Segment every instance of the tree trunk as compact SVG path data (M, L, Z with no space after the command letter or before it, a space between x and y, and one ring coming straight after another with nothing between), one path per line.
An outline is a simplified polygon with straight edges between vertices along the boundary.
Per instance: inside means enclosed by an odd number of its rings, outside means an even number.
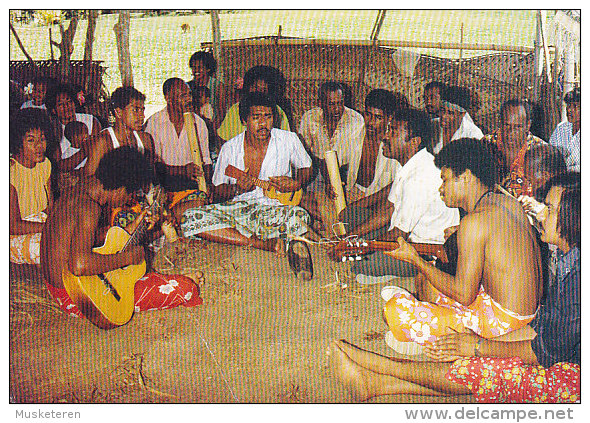
M12 24L11 22L10 25L10 29L18 44L21 50L29 62L30 63L36 67L37 66L33 59L32 58L27 52L18 35L15 29Z
M93 9L88 12L88 22L84 52L84 61L92 61L92 51L94 39L94 35L96 27L96 24L98 16L98 10Z
M122 86L133 86L133 78L132 65L130 57L129 44L130 10L121 10L119 16L119 21L114 25L113 29L116 35L118 53L119 65L121 76Z
M58 47L60 51L60 57L58 67L58 73L62 81L68 82L70 77L70 58L73 52L73 41L78 22L78 16L73 16L70 21L67 30L65 30L62 23L59 24L61 35L61 43L51 42Z

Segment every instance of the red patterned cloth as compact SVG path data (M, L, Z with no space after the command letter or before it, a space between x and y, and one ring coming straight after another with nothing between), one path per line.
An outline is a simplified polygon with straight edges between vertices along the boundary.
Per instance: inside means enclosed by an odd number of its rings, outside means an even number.
M453 363L446 376L450 381L466 386L471 390L477 402L486 403L574 403L580 401L580 368L578 364L559 362L549 368L545 368L539 365L530 365L524 364L521 358L471 357L457 360Z
M158 310L172 308L179 306L190 307L202 304L203 301L199 295L199 289L197 285L191 278L180 275L164 275L153 272L147 274L136 282L134 289L135 303L135 312L141 311ZM51 285L47 284L47 288L62 310L73 317L83 318L85 317L71 299L64 288L57 288Z

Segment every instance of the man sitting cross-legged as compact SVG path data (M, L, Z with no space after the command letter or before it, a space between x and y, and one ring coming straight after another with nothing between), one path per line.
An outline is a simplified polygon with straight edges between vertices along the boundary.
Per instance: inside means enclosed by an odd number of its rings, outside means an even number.
M276 199L268 198L262 188L255 185L261 180L268 182L279 191L285 193L296 191L305 186L312 174L311 159L296 134L272 127L277 111L275 101L266 94L255 92L247 95L239 103L240 116L247 130L222 145L212 180L214 198L222 203L186 209L180 222L184 237L200 237L209 240L237 245L250 245L256 248L284 253L284 240L291 235L303 235L307 230L309 216L305 210L297 206L284 206ZM244 171L234 178L227 175L226 171L229 165ZM296 175L292 177L292 168L296 168Z
M442 201L438 192L441 183L440 172L434 164L434 158L431 153L432 131L431 119L426 112L415 109L400 109L395 111L384 140L383 152L386 157L397 160L402 166L397 172L386 201L382 202L380 207L376 208L368 219L348 232L349 235L361 235L371 239L380 227L389 228L377 238L382 241L395 241L400 236L414 243L433 244L443 244L445 229L459 224L459 213L457 209L447 207ZM365 284L385 282L394 276L405 277L413 277L418 272L413 265L390 257L377 251L365 260L356 262L352 267L352 272L356 274L357 282ZM413 286L404 285L413 292ZM395 282L400 284L404 282L399 280Z
M414 341L420 344L430 343L451 330L462 332L466 327L484 338L500 336L525 326L532 320L536 312L542 288L542 272L539 247L533 230L522 207L514 198L492 192L495 182L495 162L488 146L476 139L460 139L445 146L435 158L435 165L441 169L442 184L440 188L441 197L447 206L461 208L468 213L461 221L457 234L458 261L455 277L447 274L422 258L413 247L399 237L400 247L386 254L414 265L425 278L417 278L417 291L421 301L399 288L382 294L386 300L385 317L393 335L390 343Z
M578 402L580 398L581 321L580 280L580 228L581 218L580 207L581 195L579 174L568 173L551 179L547 184L549 191L545 199L549 212L541 224L543 241L555 246L559 252L556 267L547 295L531 325L537 333L532 339L516 341L502 339L486 339L469 332L457 333L452 332L441 337L426 349L427 357L435 362L400 361L364 350L343 341L334 341L328 350L339 378L360 401L378 395L394 394L449 395L473 394L477 402L510 403L563 403Z
M212 172L212 163L209 150L209 135L205 121L196 114L192 112L195 123L195 133L200 150L203 166L197 166L194 162L191 143L189 139L189 129L185 127L184 113L192 111L192 97L188 84L178 78L170 78L163 83L163 93L167 104L165 108L152 115L146 122L145 131L153 137L156 157L156 170L164 188L168 193L170 203L169 207L179 220L180 216L177 212L181 203L190 203L190 207L200 206L206 203L207 197L206 193L199 190L198 177L205 177L206 183L210 183Z
M346 230L350 231L367 220L381 207L385 204L397 171L401 166L395 159L385 156L383 140L389 124L395 111L401 108L407 108L407 99L400 93L395 94L382 88L370 91L365 100L365 108L364 115L365 123L362 137L360 143L352 153L348 168L346 184L346 194L348 205L339 215L339 220L347 225ZM374 231L373 238L380 236L387 231L387 225L386 224Z
M111 208L120 206L129 200L132 193L145 188L153 181L153 171L142 153L133 148L124 146L106 153L100 161L95 173L80 183L57 201L44 226L41 239L41 267L49 292L65 312L76 317L83 317L78 304L74 303L64 286L62 275L65 271L77 276L98 275L127 266L142 263L145 259L144 247L140 246L133 246L122 252L104 255L93 251L97 229L103 213L109 213ZM148 273L137 281L134 288L135 311L170 308L182 305L187 307L202 304L198 285L188 277ZM197 271L196 276L202 283L202 273Z

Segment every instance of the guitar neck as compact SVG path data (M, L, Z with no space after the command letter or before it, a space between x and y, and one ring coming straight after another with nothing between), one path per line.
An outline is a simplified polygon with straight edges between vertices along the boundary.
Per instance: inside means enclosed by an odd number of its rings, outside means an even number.
M131 235L128 240L125 244L121 251L125 251L129 247L137 245L142 241L143 237L147 231L147 223L145 219L147 214L144 215L133 232L129 235ZM152 202L148 207L148 211L153 212L160 206L156 197L159 193L159 190L157 195L156 193Z
M434 256L440 259L441 261L446 263L448 260L446 253L442 244L434 244L414 243L410 243L416 250L419 254L430 255ZM395 249L399 247L399 243L395 242L381 241L368 241L368 248L379 251L390 251Z

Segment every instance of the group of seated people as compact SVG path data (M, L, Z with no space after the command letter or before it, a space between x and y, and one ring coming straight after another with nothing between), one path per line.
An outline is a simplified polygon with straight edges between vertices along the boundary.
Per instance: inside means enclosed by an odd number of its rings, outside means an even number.
M296 276L309 280L314 275L308 245L319 241L318 232L329 238L333 227L322 212L331 207L341 187L346 207L336 211L336 221L344 224L346 236L329 242L331 256L348 240L379 241L366 259L353 262L351 270L359 284L392 283L383 289L386 342L397 352L423 351L433 362L401 361L365 351L344 341L336 341L328 348L340 376L360 398L395 393L442 395L473 393L478 401L578 402L580 383L580 88L566 93L567 120L558 125L548 143L531 133L532 111L528 101L510 98L500 106L497 130L485 136L468 112L472 109L470 90L433 81L424 87L424 110L411 106L404 94L376 88L368 93L361 113L352 108L345 84L330 80L320 85L317 106L304 113L296 132L282 72L269 66L255 66L244 75L239 101L224 111L223 85L214 77L216 64L210 52L199 51L188 60L194 79L169 78L162 85L166 106L145 120L145 95L133 87L120 87L112 93L109 104L114 123L104 129L97 118L79 109L79 97L70 84L49 84L42 78L35 81L32 99L10 115L10 262L40 264L50 294L70 316L85 317L84 309L69 295L63 281L64 274L98 275L147 260L145 248L136 245L117 253L99 254L92 249L104 242L108 227L119 226L134 234L143 219L154 228L148 241L152 247L175 240L166 229L173 228L181 239L200 239L267 250L286 257ZM199 272L190 277L149 272L135 283L135 311L202 304L198 287L204 276ZM145 194L154 184L162 187L166 196L164 217L145 211ZM328 155L335 152L343 186L334 186ZM432 248L445 253L435 258Z

